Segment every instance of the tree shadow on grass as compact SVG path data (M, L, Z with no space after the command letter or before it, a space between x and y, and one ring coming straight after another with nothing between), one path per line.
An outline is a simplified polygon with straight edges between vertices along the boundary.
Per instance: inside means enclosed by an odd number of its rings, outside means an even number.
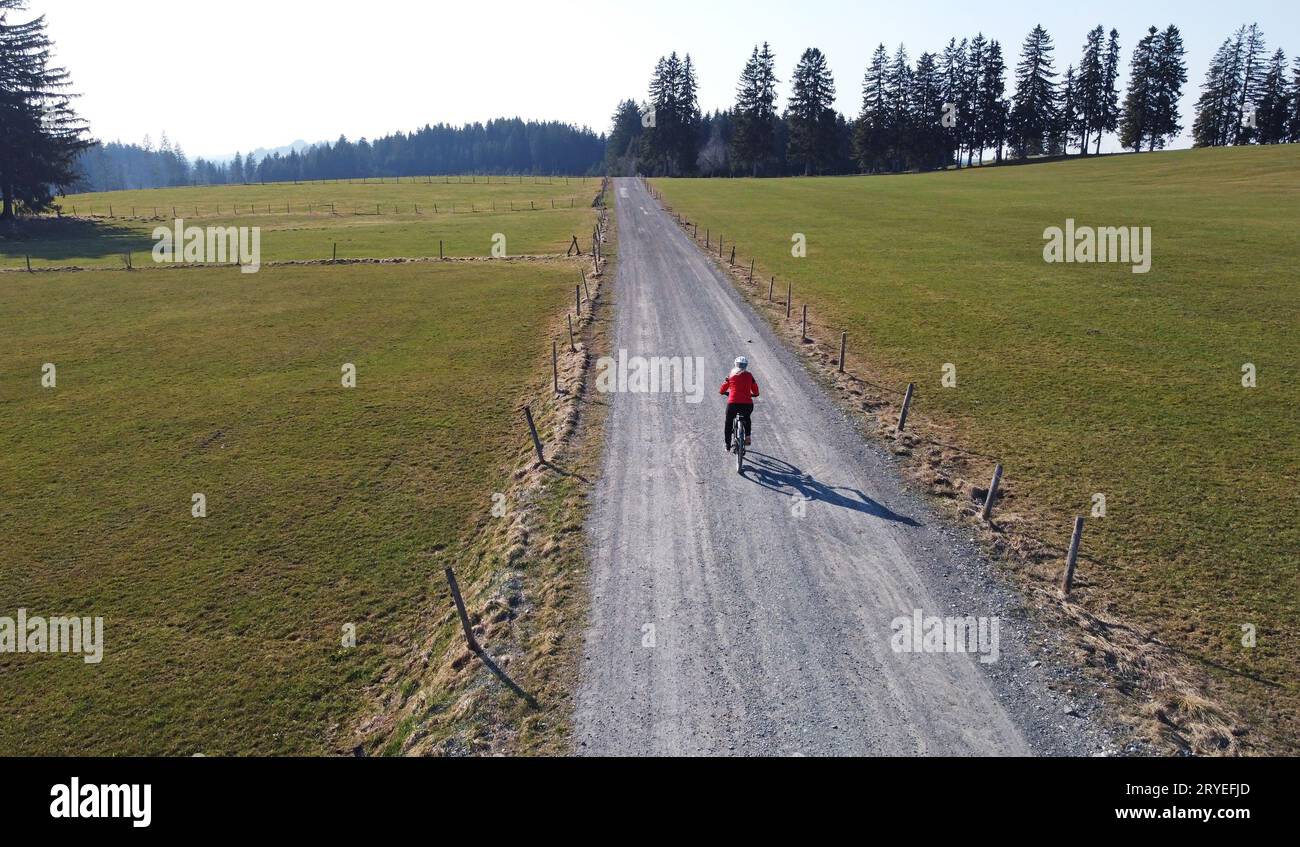
M809 501L821 502L913 527L922 525L914 519L895 512L873 500L857 489L827 484L787 462L758 452L748 451L746 455L746 466L743 475L765 488L789 496L797 496Z
M95 220L64 218L22 219L9 226L0 227L0 259L22 260L25 256L46 261L64 261L80 258L99 258L131 252L151 252L155 243L145 232L122 225Z

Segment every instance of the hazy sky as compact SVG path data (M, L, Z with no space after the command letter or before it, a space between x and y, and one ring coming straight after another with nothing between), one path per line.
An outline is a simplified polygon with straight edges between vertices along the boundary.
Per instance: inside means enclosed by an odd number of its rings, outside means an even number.
M1188 49L1189 79L1182 106L1183 123L1190 131L1192 107L1212 51L1237 25L1258 21L1265 31L1270 51L1280 46L1291 56L1300 50L1300 1L1259 0L1237 2L1108 0L1085 3L1009 0L989 2L850 2L846 0L716 0L423 2L419 0L222 0L30 0L31 12L46 13L59 61L70 70L81 99L78 106L99 139L133 141L165 132L190 155L216 156L294 142L377 136L441 121L456 124L502 116L563 120L605 131L618 100L643 97L656 58L672 50L693 55L699 69L701 106L709 111L731 105L739 72L755 42L771 42L783 84L803 49L816 45L827 55L837 83L839 109L851 117L858 113L862 75L874 45L905 43L912 57L978 31L1001 41L1009 64L1014 64L1023 37L1038 22L1054 37L1058 70L1077 62L1086 32L1097 24L1120 30L1125 80L1132 46L1150 25L1178 24Z

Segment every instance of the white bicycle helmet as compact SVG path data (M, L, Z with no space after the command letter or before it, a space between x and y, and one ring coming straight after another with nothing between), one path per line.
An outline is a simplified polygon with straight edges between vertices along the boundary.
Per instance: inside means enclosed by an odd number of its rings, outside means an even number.
M749 362L747 358L743 355L737 357L734 361L734 366L741 370L747 370Z

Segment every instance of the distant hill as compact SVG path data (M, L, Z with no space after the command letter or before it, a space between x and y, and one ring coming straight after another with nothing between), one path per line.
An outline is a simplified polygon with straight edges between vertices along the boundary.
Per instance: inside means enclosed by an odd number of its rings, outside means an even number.
M322 142L309 142L299 139L289 144L273 148L258 147L253 150L255 157L260 160L273 155L286 156L292 152L300 153L314 145ZM237 153L242 156L247 156L247 151L234 151L219 155L201 157L214 164L227 164L231 162Z

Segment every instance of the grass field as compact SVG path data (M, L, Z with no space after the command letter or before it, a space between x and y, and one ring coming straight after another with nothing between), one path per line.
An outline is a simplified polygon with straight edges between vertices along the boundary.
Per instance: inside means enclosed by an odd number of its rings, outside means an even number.
M998 457L1006 467L1006 480L1043 515L1054 516L1055 542L1064 545L1073 514L1089 514L1092 494L1105 493L1107 516L1089 522L1084 549L1094 559L1080 572L1088 591L1208 667L1261 726L1297 742L1300 668L1300 286L1296 271L1300 214L1300 148L1193 151L907 176L765 180L657 180L654 184L673 208L739 247L740 262L756 256L760 276L793 281L795 307L809 302L818 337L836 344L841 328L850 334L849 365L898 387L916 381L918 411L956 426L963 445ZM1153 268L1144 276L1118 264L1045 264L1043 230L1069 218L1083 226L1150 226L1154 241ZM790 239L798 232L807 237L807 258L793 258ZM956 365L957 388L941 388L943 364ZM1242 367L1257 367L1258 388L1242 387ZM1243 647L1243 625L1257 626L1257 646Z
M231 269L2 275L0 279L0 515L6 541L0 556L0 614L73 614L105 617L103 663L89 666L76 656L0 654L0 685L6 716L0 723L0 754L270 754L326 752L392 654L405 652L415 638L412 616L441 585L427 553L458 541L489 506L523 442L513 403L546 385L548 326L571 300L576 272L568 262L266 268L253 277ZM40 371L46 361L57 365L57 388L41 388ZM341 387L342 364L356 364L357 388ZM207 517L191 517L191 494L206 495ZM357 647L341 646L346 623L357 625Z
M149 262L154 228L182 217L189 226L261 226L262 261L329 259L337 243L338 259L437 256L440 239L448 256L488 256L496 233L504 234L509 255L564 253L574 234L587 249L595 217L591 203L601 188L599 178L496 177L430 178L423 180L267 184L111 192L70 196L59 201L63 214L77 218L29 220L18 236L0 238L0 269L34 267L121 267L123 252L131 252L136 266Z

